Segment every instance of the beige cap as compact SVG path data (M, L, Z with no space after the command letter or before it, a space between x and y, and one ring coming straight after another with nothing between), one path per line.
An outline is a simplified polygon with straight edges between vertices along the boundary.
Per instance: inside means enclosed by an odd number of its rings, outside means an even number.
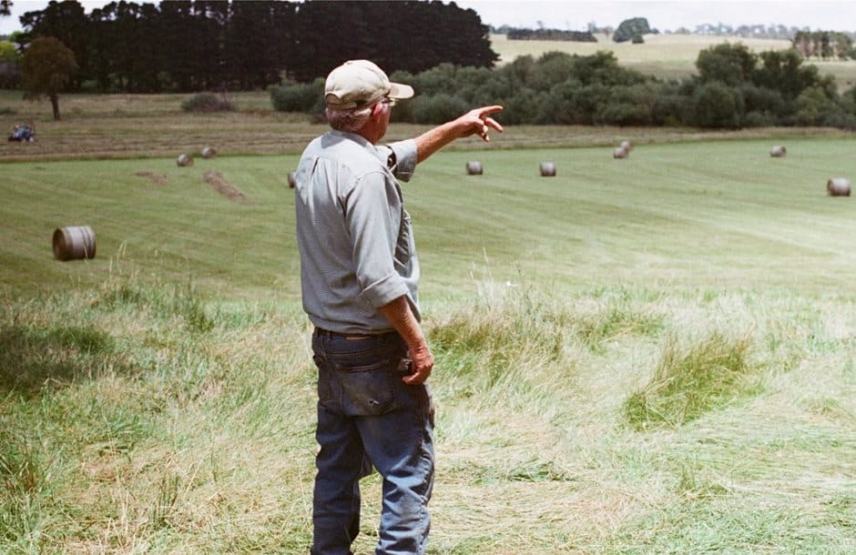
M372 62L367 60L351 60L334 69L327 77L325 87L325 100L328 107L337 110L344 110L365 107L370 105L385 97L400 99L411 98L414 94L413 88L407 85L390 82L385 72Z

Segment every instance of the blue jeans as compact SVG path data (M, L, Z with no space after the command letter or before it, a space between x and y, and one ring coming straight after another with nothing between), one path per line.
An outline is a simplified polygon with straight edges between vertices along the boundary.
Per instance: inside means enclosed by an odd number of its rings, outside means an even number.
M359 480L374 466L383 478L383 500L376 555L421 554L425 551L430 522L427 506L432 491L434 463L432 436L433 410L427 385L410 386L401 381L409 367L407 347L397 333L353 338L316 330L312 342L315 362L318 368L318 419L316 437L320 450L316 458L317 475L315 481L313 512L313 555L347 555L359 531L360 499Z

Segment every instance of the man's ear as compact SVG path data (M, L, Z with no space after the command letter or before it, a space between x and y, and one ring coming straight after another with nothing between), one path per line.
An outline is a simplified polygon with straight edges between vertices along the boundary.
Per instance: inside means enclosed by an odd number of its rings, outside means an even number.
M373 119L378 117L382 115L382 113L385 108L385 106L383 102L378 102L372 107L372 111L371 116Z

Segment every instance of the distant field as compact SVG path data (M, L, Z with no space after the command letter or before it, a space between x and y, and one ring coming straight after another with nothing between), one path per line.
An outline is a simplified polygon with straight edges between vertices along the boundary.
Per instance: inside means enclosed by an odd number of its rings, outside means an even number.
M548 51L562 51L570 54L589 55L601 50L611 50L622 65L663 78L679 78L696 73L694 64L700 50L723 42L742 43L755 52L790 48L790 41L784 40L717 37L698 35L645 35L645 44L615 43L600 35L597 43L561 41L530 41L508 40L505 35L492 34L490 38L492 47L500 56L500 63L508 62L521 55L531 55L536 57ZM851 88L856 82L856 61L819 61L811 61L818 66L822 73L835 75L841 89Z
M684 287L798 284L819 292L834 285L838 291L856 292L854 256L849 240L856 232L853 206L845 199L830 200L824 194L826 179L837 174L856 178L851 161L856 140L790 140L786 160L769 159L769 140L712 142L640 146L626 162L612 162L610 148L449 152L427 162L408 197L429 262L436 257L446 270L433 278L454 290L486 253L503 279L521 279L520 270L536 282L553 277L591 286L605 279L647 283L662 280ZM189 271L216 291L246 295L250 290L294 295L296 288L291 192L285 186L286 173L296 165L297 155L199 159L192 168L178 168L172 159L4 164L0 221L6 222L6 239L0 247L0 282L28 289L66 287L78 281L90 287L106 279L111 257L121 250L125 260L157 274L179 276ZM99 232L100 259L84 264L60 264L52 261L48 238L54 226L91 222ZM208 168L217 170L249 196L246 204L230 202L216 194L200 177ZM481 178L463 176L464 161L475 156L484 162L487 174ZM555 160L560 172L556 179L535 178L539 160ZM137 172L161 174L169 184L160 187ZM768 256L760 267L756 262L760 252ZM670 252L688 255L676 262Z
M432 381L438 408L438 470L433 507L431 554L788 552L846 554L856 550L856 249L856 200L825 196L826 177L854 174L855 139L790 138L786 159L769 158L769 139L641 145L625 161L612 161L609 147L442 152L423 165L405 190L423 265L422 304L437 364ZM0 553L307 553L310 538L315 374L308 349L309 328L300 308L292 194L284 181L297 156L227 156L179 170L171 158L11 163L0 165L0 484ZM99 237L97 259L60 264L51 258L50 232L66 224L91 224ZM375 475L364 481L364 513L355 552L369 553L375 541L380 481ZM230 202L203 183L202 172L213 169L246 194L247 203ZM556 161L559 176L547 179L536 175L540 160ZM486 175L466 178L463 168L468 159L482 160Z
M217 114L188 114L180 110L181 101L190 95L62 95L61 102L64 115L61 122L53 122L49 103L23 101L20 91L0 91L0 131L7 133L15 123L23 121L35 123L39 141L31 144L10 143L0 139L0 161L55 160L106 158L174 157L183 152L198 153L206 145L215 147L222 155L277 154L298 154L311 139L326 130L326 124L313 123L307 115L274 112L266 92L233 93L240 111ZM626 138L641 144L711 140L739 140L752 138L847 137L848 133L836 129L799 128L752 129L737 131L703 131L687 128L632 128L577 126L515 126L506 133L493 135L493 147L502 149L555 147L608 146ZM429 129L427 125L393 124L388 134L389 141L413 137ZM478 139L467 139L453 144L452 149L481 149L484 144ZM13 113L3 113L2 108L12 109Z

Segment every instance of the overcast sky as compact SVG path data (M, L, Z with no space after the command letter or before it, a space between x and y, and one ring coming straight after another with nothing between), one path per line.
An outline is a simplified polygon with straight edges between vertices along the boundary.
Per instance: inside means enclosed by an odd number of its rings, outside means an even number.
M856 0L787 1L773 0L698 0L662 1L634 0L617 1L535 0L463 0L456 2L459 6L476 10L485 23L500 26L504 24L535 28L540 20L547 27L577 30L585 29L588 22L594 21L601 26L609 25L616 26L624 19L637 16L647 18L652 26L662 30L673 29L683 26L692 29L698 24L722 22L734 26L745 24L783 24L787 26L808 26L815 29L856 31ZM26 11L43 9L47 4L47 0L14 0L12 16L0 18L0 35L20 28L18 17ZM81 1L88 12L107 3L107 1Z

